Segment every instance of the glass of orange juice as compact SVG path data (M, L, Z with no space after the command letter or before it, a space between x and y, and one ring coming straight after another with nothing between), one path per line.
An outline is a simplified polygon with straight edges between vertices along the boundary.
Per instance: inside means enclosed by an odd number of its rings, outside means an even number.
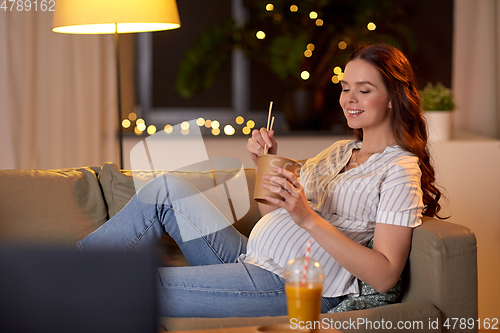
M312 258L309 259L308 268L304 277L305 258L297 258L290 261L285 268L283 276L285 280L285 289L287 300L288 315L290 326L297 327L315 327L319 326L322 290L324 277L324 272L319 262Z

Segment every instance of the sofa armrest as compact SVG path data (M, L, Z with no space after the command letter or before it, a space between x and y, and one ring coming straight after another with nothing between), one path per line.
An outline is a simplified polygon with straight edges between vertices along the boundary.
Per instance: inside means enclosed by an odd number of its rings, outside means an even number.
M425 218L422 225L414 230L411 250L409 258L407 285L402 302L428 302L434 305L441 311L443 322L448 318L478 319L478 292L476 239L474 233L469 229L460 225L429 218ZM443 326L443 332L459 331L458 327L448 330Z

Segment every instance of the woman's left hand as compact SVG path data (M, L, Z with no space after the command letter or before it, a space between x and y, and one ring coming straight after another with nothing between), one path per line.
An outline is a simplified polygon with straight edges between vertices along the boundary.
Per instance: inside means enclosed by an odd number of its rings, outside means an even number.
M271 203L283 208L288 211L290 215L297 225L303 228L306 228L308 223L311 223L317 215L310 207L309 205L302 185L297 178L294 173L284 169L275 167L273 170L274 174L272 175L267 174L262 177L273 184L262 183L262 187L268 190L278 194L283 197L284 201L279 199L270 197L265 194L264 198Z

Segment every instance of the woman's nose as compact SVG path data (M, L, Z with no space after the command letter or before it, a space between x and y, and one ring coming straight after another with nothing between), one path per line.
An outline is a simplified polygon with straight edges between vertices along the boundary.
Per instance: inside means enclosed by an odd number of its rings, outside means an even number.
M351 103L357 102L357 99L354 93L350 92L349 93L347 96L347 100L350 104Z

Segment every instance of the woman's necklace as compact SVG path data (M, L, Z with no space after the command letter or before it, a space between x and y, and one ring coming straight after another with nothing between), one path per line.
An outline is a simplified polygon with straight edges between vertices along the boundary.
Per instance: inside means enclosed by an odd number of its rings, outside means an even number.
M368 154L372 154L371 155L384 152L386 148L385 146L384 148L378 151L374 152L366 152L361 155L356 156L356 158L352 161L357 162L358 158L360 158ZM396 142L395 142L392 144L388 146L392 146L398 143Z

